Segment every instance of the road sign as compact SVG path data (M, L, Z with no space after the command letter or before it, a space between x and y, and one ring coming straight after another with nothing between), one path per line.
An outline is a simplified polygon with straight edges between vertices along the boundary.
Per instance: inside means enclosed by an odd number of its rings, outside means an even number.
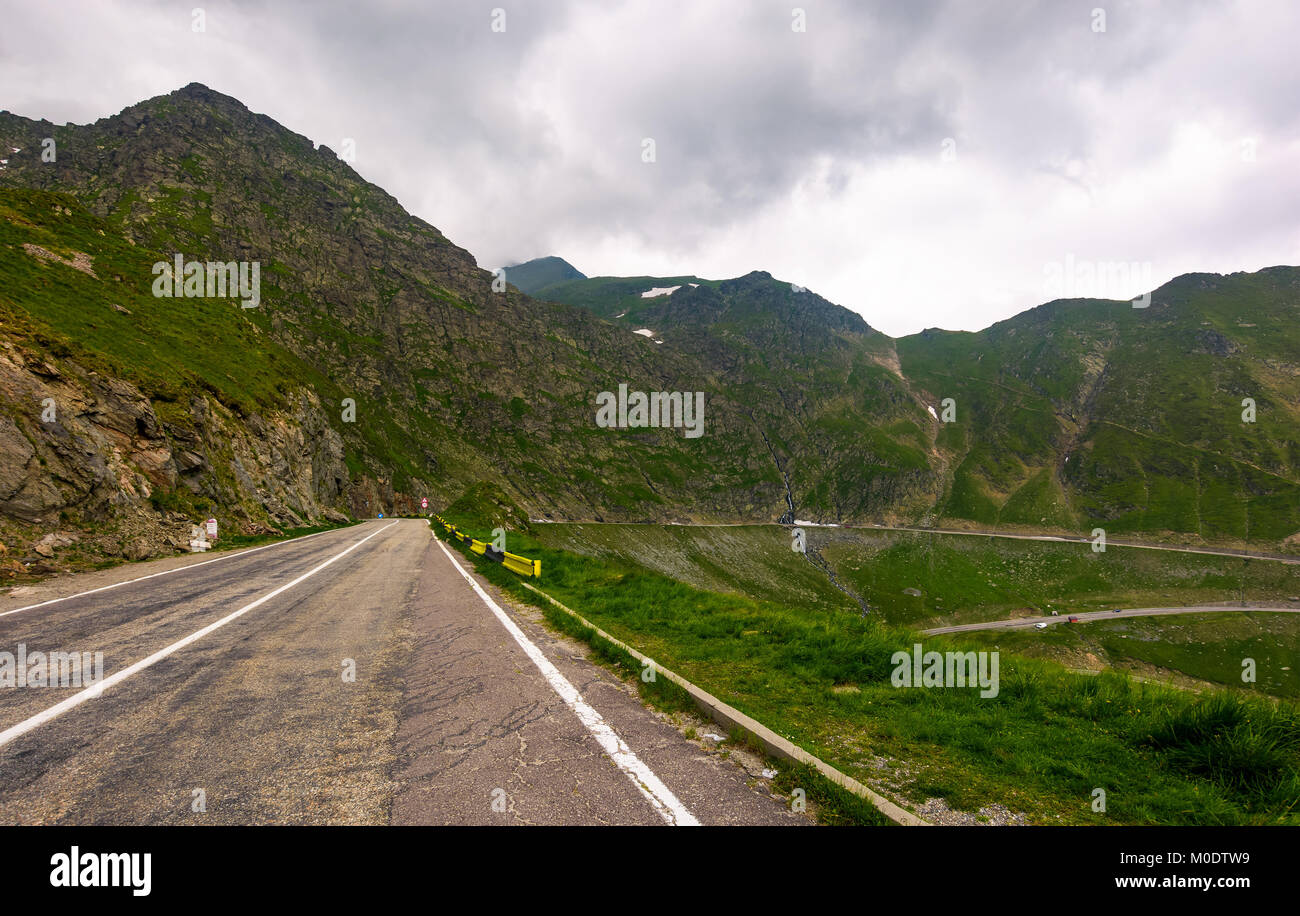
M426 496L421 499L421 509L428 509L428 500Z
M218 529L218 524L216 518L210 518L206 520L206 532L208 539L213 540L217 539Z

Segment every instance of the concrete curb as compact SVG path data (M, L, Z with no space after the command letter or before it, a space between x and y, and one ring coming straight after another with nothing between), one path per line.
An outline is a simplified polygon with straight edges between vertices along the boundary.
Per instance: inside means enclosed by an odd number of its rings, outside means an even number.
M753 734L772 757L812 766L830 781L868 801L894 824L906 826L932 826L928 822L890 801L856 780L794 744L757 721L732 707L680 676L655 662L655 671L671 680L689 694L703 713L724 728L740 727ZM630 654L640 662L653 661L642 653L602 630L576 612L528 582L520 581L522 585L543 598L604 638Z

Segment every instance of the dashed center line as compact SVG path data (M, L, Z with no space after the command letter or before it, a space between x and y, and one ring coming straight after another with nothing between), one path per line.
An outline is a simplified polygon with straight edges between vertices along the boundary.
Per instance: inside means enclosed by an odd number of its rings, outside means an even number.
M338 529L328 530L298 537L217 557L197 563L184 565L155 573L126 580L86 591L51 599L0 613L0 617L6 616L64 601L117 588L123 586L171 574L199 568L213 563L245 556L256 552L326 534Z
M104 690L119 683L193 643L304 581L332 564L374 537L396 524L396 520L365 537L292 581L282 585L217 621L143 659L0 733L0 748L26 733L58 717L86 701L102 694Z

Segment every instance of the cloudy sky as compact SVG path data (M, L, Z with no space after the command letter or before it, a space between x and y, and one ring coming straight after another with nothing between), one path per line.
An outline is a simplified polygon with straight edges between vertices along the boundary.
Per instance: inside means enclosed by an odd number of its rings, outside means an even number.
M974 330L1063 293L1128 298L1183 272L1251 270L1300 260L1300 5L1292 0L1129 2L1053 0L851 2L740 0L589 2L325 0L310 3L61 1L46 4L0 0L0 109L82 124L197 80L334 149L355 140L355 168L491 267L548 254L560 254L588 275L695 274L719 279L761 268L859 312L874 326L896 336L933 326ZM1121 265L1130 277L1089 286L1089 269Z

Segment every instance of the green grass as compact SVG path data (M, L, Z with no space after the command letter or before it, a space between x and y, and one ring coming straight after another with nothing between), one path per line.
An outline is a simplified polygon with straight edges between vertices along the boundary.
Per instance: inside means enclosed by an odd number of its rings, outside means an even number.
M635 683L642 699L653 708L669 713L695 710L696 706L690 695L670 679L656 677L652 682L642 679L642 664L625 649L609 640L561 609L530 592L520 592L529 596L528 600L541 610L545 620L556 630L588 645L592 650L594 660L623 679ZM457 542L450 542L467 557L478 561L479 557Z
M1300 566L1240 558L1111 546L1103 553L1093 553L1090 544L1041 542L964 535L839 528L807 528L808 544L818 550L843 582L860 595L886 621L920 628L1004 618L1021 611L1046 614L1126 607L1173 606L1230 601L1271 602L1300 594ZM855 609L804 557L792 551L790 529L772 525L712 527L692 526L547 524L534 526L534 534L547 545L592 557L627 560L705 590L734 593L817 609Z
M1040 824L1219 824L1300 823L1300 756L1277 733L1300 729L1300 714L1295 705L1237 693L1202 696L1105 673L1098 676L1075 675L1057 663L1002 654L1000 695L989 700L963 689L896 689L890 683L892 652L908 649L916 638L906 630L844 610L814 609L702 590L618 559L585 557L547 547L528 534L512 534L511 549L543 560L542 588L607 631L865 783L882 777L893 784L893 793L916 804L939 794L954 808L970 811L998 802ZM1202 705L1212 701L1231 713L1235 731L1227 743L1177 724L1200 721ZM482 574L527 600L516 576L480 561ZM925 638L926 649L983 649L975 640ZM1091 791L1100 786L1108 792L1108 813L1091 812ZM894 762L883 771L873 764L876 757Z
M532 533L547 546L594 557L632 559L667 576L710 591L743 594L812 607L855 607L807 559L791 549L792 538L789 530L776 525L726 526L717 527L601 524L547 524L533 526ZM469 525L474 519L463 519Z
M1114 607L1165 607L1230 601L1271 602L1300 594L1300 566L1243 558L1139 549L1111 544L1105 552L1094 554L1089 543L1058 543L910 532L839 531L815 534L829 542L821 551L838 574L892 622L928 627L1010 617L1017 612L1045 614L1110 609ZM920 597L903 594L907 587L921 591Z
M0 318L6 328L55 357L73 356L93 367L132 381L153 399L166 404L183 403L191 390L206 389L239 414L284 404L289 393L301 382L314 382L329 390L324 380L266 335L263 309L242 310L234 299L178 299L153 297L151 264L171 259L171 254L144 251L111 234L99 234L103 225L70 196L45 192L6 190L0 202ZM37 245L67 259L76 251L91 255L96 276L26 254L23 244ZM177 419L187 415L180 410L172 412Z
M1300 594L1300 567L1265 561L1117 547L1096 555L1088 545L925 533L838 529L808 529L810 539L841 577L887 622L922 628L1035 613L1094 611L1119 607L1172 606L1235 601L1288 605L1287 598ZM1195 681L1241 688L1241 659L1256 659L1258 680L1249 689L1276 697L1300 698L1300 615L1238 613L1125 619L1038 631L1000 631L967 635L983 646L1056 661L1075 669L1109 667L1180 684ZM621 558L706 590L729 592L815 610L854 607L809 564L789 549L788 530L774 525L714 528L610 525L542 525L534 533L548 545L599 558ZM904 594L911 587L921 595Z

